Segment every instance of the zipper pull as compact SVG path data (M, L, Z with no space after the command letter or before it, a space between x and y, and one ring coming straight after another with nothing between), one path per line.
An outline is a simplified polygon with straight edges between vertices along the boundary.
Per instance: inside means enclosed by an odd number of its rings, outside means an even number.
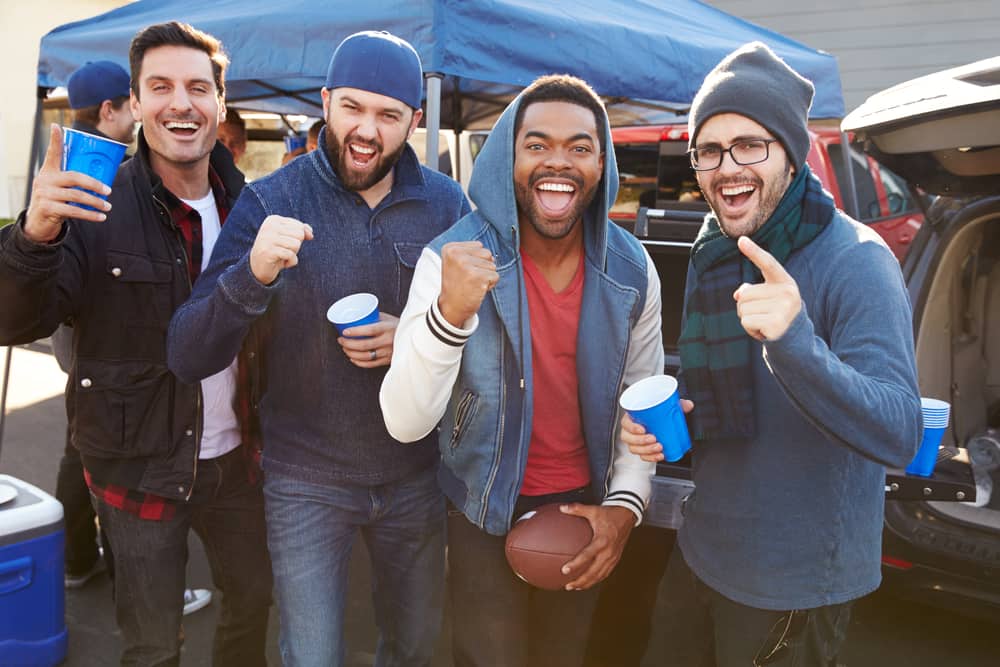
M523 375L523 370L525 361L522 313L523 271L518 260L518 326L520 354L520 370L522 370L519 385L522 392L525 392L525 381ZM520 256L520 251L517 240L517 229L515 225L511 225L511 236L513 249L519 258Z

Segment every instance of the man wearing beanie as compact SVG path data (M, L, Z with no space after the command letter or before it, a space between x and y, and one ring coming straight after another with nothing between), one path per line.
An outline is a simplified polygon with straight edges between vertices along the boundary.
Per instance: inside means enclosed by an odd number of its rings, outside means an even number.
M393 338L418 258L425 244L470 210L459 184L421 165L407 141L421 119L422 71L417 52L406 42L386 32L360 32L345 39L334 52L322 96L326 123L317 148L247 186L230 215L211 261L188 302L176 313L167 336L170 369L191 383L229 364L246 333L263 330L264 385L261 406L268 533L281 623L280 647L285 665L340 665L344 654L343 620L351 549L360 531L371 559L376 622L380 632L375 665L419 666L429 664L442 619L445 505L436 481L438 453L431 435L414 446L402 446L388 434L379 409L378 390L393 354ZM333 302L360 291L378 296L379 322L351 328L342 337L324 315Z
M674 617L663 625L676 665L834 665L845 635L851 603L879 586L885 466L904 467L917 451L921 422L908 298L897 262L878 235L838 210L806 163L809 141L806 122L814 87L762 44L753 42L730 54L707 76L692 105L689 120L691 164L711 209L695 241L689 267L680 347L683 389L694 444L692 470L696 491L685 501L683 522L666 576ZM633 451L653 461L662 459L660 443L625 417L621 434Z

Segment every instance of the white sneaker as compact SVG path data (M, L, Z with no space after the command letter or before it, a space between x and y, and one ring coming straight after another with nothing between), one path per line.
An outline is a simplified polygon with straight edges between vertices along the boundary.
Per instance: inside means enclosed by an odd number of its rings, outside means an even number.
M187 615L199 610L210 604L212 597L211 591L206 589L185 589L184 594L184 598L183 615Z

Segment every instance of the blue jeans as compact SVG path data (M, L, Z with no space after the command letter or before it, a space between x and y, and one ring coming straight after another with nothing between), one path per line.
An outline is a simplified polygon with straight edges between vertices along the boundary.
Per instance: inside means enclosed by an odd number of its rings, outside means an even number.
M376 486L310 483L268 471L265 483L267 526L280 618L280 649L285 667L328 667L342 665L344 653L343 621L351 550L358 532L365 541L372 565L373 599L379 636L375 667L429 665L441 625L444 582L445 506L433 467L395 483Z
M177 502L174 518L164 521L143 519L93 498L102 528L114 548L116 618L123 637L122 666L168 666L180 664L181 624L189 532L192 528L203 541L215 588L223 593L214 640L212 664L216 667L262 667L266 665L265 644L271 598L271 569L267 551L263 497L260 483L250 483L246 460L239 448L219 458L198 461L197 479L189 502Z

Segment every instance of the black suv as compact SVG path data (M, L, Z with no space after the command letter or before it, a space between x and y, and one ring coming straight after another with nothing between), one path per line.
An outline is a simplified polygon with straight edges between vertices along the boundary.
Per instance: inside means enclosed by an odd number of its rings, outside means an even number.
M865 151L935 198L902 266L914 311L914 329L921 394L948 400L952 405L950 425L942 445L961 448L971 466L975 489L965 502L887 501L883 552L887 585L901 593L928 597L941 606L1000 616L1000 61L997 57L912 80L874 95L845 119L842 126L863 141ZM932 480L944 475L937 469Z

